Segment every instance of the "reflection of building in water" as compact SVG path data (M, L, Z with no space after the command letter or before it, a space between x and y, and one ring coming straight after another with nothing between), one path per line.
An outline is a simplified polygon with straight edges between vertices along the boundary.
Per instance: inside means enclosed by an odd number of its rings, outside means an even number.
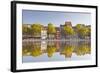
M55 44L57 49L59 50L60 48L60 41L56 41Z
M48 41L47 46L56 47L57 50L55 51L58 52L60 48L60 41Z
M48 43L47 41L48 45L52 46L55 45L55 41L48 41Z
M32 42L23 42L23 56L29 56L30 55L34 57L37 57L43 54L43 53L47 53L48 57L52 57L55 53L59 52L60 55L63 55L67 58L71 58L72 54L73 53L74 53L78 56L81 56L87 54L91 54L91 43L86 41L86 42L81 41L83 42L71 42L67 41L69 42L64 41L60 42L62 41L34 41Z
M47 48L47 42L45 41L41 41L41 51L45 52L45 51Z

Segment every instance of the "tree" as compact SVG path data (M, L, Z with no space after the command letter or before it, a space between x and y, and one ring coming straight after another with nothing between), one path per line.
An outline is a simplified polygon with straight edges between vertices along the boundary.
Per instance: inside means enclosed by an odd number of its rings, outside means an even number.
M84 37L88 35L88 28L86 27L82 27L84 28L79 29L79 32L80 36Z
M48 28L47 32L49 37L54 36L55 32L56 34L56 29L52 23L50 23L48 24Z
M90 38L91 34L91 27L87 27L88 29L88 35Z
M66 26L66 24L63 28L65 34L68 36L74 35L75 32L74 31L72 27L70 26Z
M82 24L77 24L76 27L77 33L80 38L84 38L89 35L90 35L91 30L89 30L91 29Z
M23 26L25 25L23 23L22 29L22 33L27 35L31 34L31 28L27 26Z
M84 27L84 24L77 24L76 27L78 29L82 29L80 28Z
M48 26L48 34L52 34L56 33L56 30L53 24L51 23L49 23Z
M42 34L41 33L42 25L40 24L34 24L31 26L32 30L32 34L35 36Z

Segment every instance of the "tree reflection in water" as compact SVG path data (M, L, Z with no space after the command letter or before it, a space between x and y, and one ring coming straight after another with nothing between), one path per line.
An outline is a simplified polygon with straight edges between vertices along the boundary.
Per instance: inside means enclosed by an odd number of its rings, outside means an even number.
M51 56L52 58L54 54L58 52L60 55L64 55L66 59L67 58L71 58L73 53L74 53L78 56L82 56L87 54L91 54L91 46L90 41L86 41L82 42L84 41L78 42L74 42L60 41L44 41L44 43L41 42L43 41L36 41L28 42L30 41L26 42L23 42L23 47L22 54L23 56L27 56L38 57L43 55L44 54L48 54L46 55L50 58Z
M60 53L61 55L65 55L65 59L67 57L71 57L74 49L74 47L70 45L65 45L63 49Z
M75 49L75 53L79 56L87 54L90 54L91 53L91 49L90 45L86 42L84 43L80 44L82 45L77 46L77 49Z

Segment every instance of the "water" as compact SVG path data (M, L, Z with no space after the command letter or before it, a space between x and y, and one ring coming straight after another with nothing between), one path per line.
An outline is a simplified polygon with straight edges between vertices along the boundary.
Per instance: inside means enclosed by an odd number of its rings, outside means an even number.
M56 41L52 40L54 41L46 40L42 40L38 41L23 41L23 45L22 54L23 57L22 58L23 63L34 62L43 62L58 61L71 61L76 60L74 61L79 60L90 60L91 58L91 42L89 41Z

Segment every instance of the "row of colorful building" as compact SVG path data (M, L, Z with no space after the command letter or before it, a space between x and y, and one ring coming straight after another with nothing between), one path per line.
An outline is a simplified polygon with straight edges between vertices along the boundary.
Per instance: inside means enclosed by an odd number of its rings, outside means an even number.
M35 38L48 39L46 38L53 39L58 39L65 38L66 34L64 33L64 29L63 28L65 25L68 26L72 27L74 30L75 31L76 31L76 27L71 25L73 24L69 21L67 21L67 23L66 21L64 25L60 25L59 27L55 27L56 31L56 33L52 35L48 35L47 32L47 26L43 26L43 28L41 30L41 34L35 37L31 35L27 35L23 34L23 38L26 38L24 37L29 38ZM66 38L79 38L77 34L75 34L71 36L67 36ZM31 24L23 24L23 26L30 27L31 27ZM87 27L91 27L89 24ZM89 36L88 38L90 38Z

